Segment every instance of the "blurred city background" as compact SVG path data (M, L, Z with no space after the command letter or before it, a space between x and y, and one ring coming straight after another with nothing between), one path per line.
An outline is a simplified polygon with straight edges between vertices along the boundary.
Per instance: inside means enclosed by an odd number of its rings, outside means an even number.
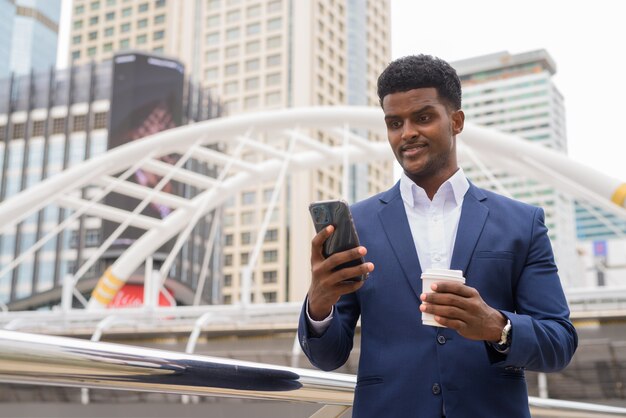
M530 396L626 407L626 186L616 102L625 92L612 79L625 54L613 42L619 38L610 8L585 23L576 20L585 10L550 6L528 1L518 10L500 10L495 1L445 2L447 6L420 5L419 1L377 0L0 0L0 328L113 342L294 367L310 367L294 342L298 311L309 284L309 245L314 232L307 209L310 201L341 198L354 202L390 187L399 175L377 113L376 78L391 59L407 54L430 53L451 61L463 82L463 106L468 122L513 139L497 151L461 135L461 164L472 182L544 208L560 274L581 340L574 362L562 372L548 375L526 372ZM310 416L318 405L206 397L181 400L179 395L14 384L0 383L0 409L13 416ZM572 38L594 31L599 50L560 50L573 29ZM514 139L536 145L546 160L519 154ZM359 351L358 339L353 355L340 372L355 374ZM467 3L483 11L475 17L465 9Z

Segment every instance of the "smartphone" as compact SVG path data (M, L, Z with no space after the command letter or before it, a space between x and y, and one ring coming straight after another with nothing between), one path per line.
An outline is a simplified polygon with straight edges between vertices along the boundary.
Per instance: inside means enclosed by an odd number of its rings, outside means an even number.
M323 248L323 256L326 258L336 253L351 249L359 246L359 240L347 202L343 200L329 200L310 203L309 210L317 233L329 225L333 225L335 229L333 233L325 242ZM348 267L357 266L365 262L362 256L359 258L342 264L333 269L336 271ZM367 277L367 273L360 276L348 279L345 281L364 281Z

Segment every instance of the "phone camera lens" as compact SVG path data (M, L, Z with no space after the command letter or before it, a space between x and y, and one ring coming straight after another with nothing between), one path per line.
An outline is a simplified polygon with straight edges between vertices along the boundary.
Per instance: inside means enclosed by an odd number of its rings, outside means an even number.
M325 224L329 221L327 212L324 207L314 207L312 213L313 211L314 219L315 223L320 224Z

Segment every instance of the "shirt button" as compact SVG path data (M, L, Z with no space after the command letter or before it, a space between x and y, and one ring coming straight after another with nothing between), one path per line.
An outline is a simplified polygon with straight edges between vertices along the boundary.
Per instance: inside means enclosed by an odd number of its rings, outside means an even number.
M432 387L432 393L435 395L439 395L441 392L441 388L439 384L438 383L434 383Z
M444 345L446 343L446 339L445 336L441 335L439 335L438 334L437 341L440 345Z
M433 258L434 260L438 262L439 260L440 262L441 258L439 255L435 255Z

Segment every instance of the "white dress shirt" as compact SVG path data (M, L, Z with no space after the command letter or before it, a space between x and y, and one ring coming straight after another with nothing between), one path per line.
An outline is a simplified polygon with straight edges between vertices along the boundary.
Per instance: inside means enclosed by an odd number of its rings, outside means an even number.
M411 232L422 271L431 268L449 269L461 212L464 196L469 188L469 183L460 167L447 181L442 184L433 197L432 202L428 197L424 189L418 186L403 172L400 179L400 191Z

